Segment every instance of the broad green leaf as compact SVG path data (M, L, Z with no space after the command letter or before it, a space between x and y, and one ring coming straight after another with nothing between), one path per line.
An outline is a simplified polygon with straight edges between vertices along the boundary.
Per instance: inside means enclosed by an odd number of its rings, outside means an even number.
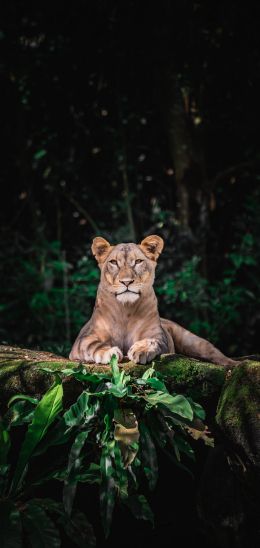
M128 389L121 384L116 385L112 383L107 382L106 384L107 390L108 393L111 394L116 397L120 398L124 397L127 393Z
M79 425L83 420L87 413L89 408L89 394L85 391L83 391L78 398L75 404L72 405L69 410L64 413L64 418L66 425L71 427Z
M11 488L11 493L15 492L19 486L26 466L36 447L46 433L48 429L62 409L62 404L63 390L60 378L57 377L56 381L43 397L37 406L35 410L32 422L29 426L20 452Z
M143 374L141 378L141 379L146 380L153 376L155 372L155 369L152 367L151 367L147 369Z
M169 442L169 438L165 434L163 430L162 424L158 417L153 413L149 412L147 415L148 425L149 423L150 432L156 442L168 458L176 465L184 470L193 478L193 475L188 468L181 463L173 456L172 452L168 451L167 446L167 439Z
M17 426L22 425L26 423L30 423L32 421L35 409L35 404L31 403L31 402L26 400L22 400L15 403L11 405L5 416L11 426Z
M168 393L168 391L165 385L162 381L155 377L154 377L147 379L146 384L150 386L154 389L154 390L163 392Z
M116 486L115 481L113 476L114 474L111 457L108 451L107 447L104 447L101 456L100 462L101 474L100 497L100 510L102 523L106 539L108 537L110 530L112 519L115 502L116 492Z
M74 483L69 482L70 474L73 470L73 472L79 469L80 465L80 461L79 456L83 447L90 431L85 430L77 434L71 448L69 455L67 470L67 478L64 483L63 495L63 499L64 507L68 515L71 515L72 508L76 492L77 485L77 481L72 482Z
M116 355L113 355L110 361L110 363L112 371L112 378L114 383L117 384L120 382L120 376L121 378L120 371L120 370L118 366L118 357L117 359Z
M174 455L164 446L161 446L164 453L168 458L169 460L173 462L173 464L178 466L180 468L186 472L190 475L193 480L194 478L194 477L191 471L185 465L176 459Z
M57 421L53 427L48 431L44 437L39 443L34 451L34 457L43 453L51 446L64 444L68 442L71 436L72 432L72 428L68 427L67 426L63 417L57 419Z
M88 406L88 398L89 394L83 391L76 403L71 406L69 410L64 413L64 414L47 434L37 448L35 452L37 455L45 452L48 447L55 445L60 445L68 442L72 434L73 430L76 426L85 426L91 422L97 415L101 406L97 399L92 405Z
M0 418L0 465L5 465L7 461L7 458L10 447L10 438L9 433L4 426Z
M118 361L117 356L113 355L110 361L110 363L112 371L112 380L114 384L122 389L125 387L125 386L129 381L131 377L130 376L126 376L125 373L124 369L122 367L121 372L118 365Z
M180 454L179 448L177 443L176 442L174 436L171 441L171 445L173 446L176 458L179 463L181 459Z
M194 452L187 440L183 437L185 436L175 433L174 438L175 443L178 448L179 452L185 453L187 456L193 460L195 460L194 453Z
M31 397L26 395L20 394L16 394L18 395L15 395L10 399L8 403L8 407L10 407L10 406L13 402L17 400L21 400L28 401L36 405L39 403L39 400L36 398Z
M193 401L193 399L189 397L187 397L188 400L192 408L194 413L194 417L196 417L202 420L202 421L205 420L206 416L206 415L205 411L201 405Z
M156 412L155 414L153 407L146 415L146 419L148 424L149 431L153 438L162 449L166 445L167 440L163 430L161 421L158 416Z
M118 443L115 443L114 450L115 473L115 478L120 498L124 498L128 496L128 480L126 468L125 468L123 460L121 451Z
M136 518L139 519L147 520L154 524L154 516L150 506L148 502L144 496L136 494L129 497L124 500L124 502L126 505L131 511Z
M0 501L0 544L1 548L22 548L22 533L20 516L20 512L16 508L14 504L10 501Z
M151 435L146 425L141 421L139 425L140 433L141 434L140 441L140 451L138 455L140 456L141 462L151 490L155 488L157 482L158 476L158 465L156 449Z
M112 417L109 415L111 414L106 413L103 419L104 421L105 428L103 432L102 433L101 440L103 445L107 444L109 439L111 439L111 436L110 436L112 429Z
M74 511L71 517L63 516L59 519L59 523L63 528L67 536L71 539L72 543L81 548L94 548L96 545L96 541L92 525L89 522L86 517L83 513L78 511Z
M152 406L160 404L168 408L171 412L181 416L189 420L193 420L193 411L191 406L189 402L185 397L181 395L177 395L173 396L171 394L158 391L158 392L150 394L145 394L144 399Z
M90 382L95 384L99 384L102 380L110 380L111 378L111 376L107 374L95 374L85 373L85 375L83 371L82 372L74 373L73 375L75 379L81 382L85 382L89 383Z
M58 530L51 519L42 507L34 502L28 502L22 514L22 522L30 543L33 548L60 548L60 538Z
M111 374L99 373L90 373L85 369L83 365L78 366L80 367L75 368L71 368L59 369L55 370L48 368L40 368L43 370L47 372L54 372L60 373L65 376L72 376L77 380L85 382L92 382L96 384L100 383L103 379L110 380L111 378Z

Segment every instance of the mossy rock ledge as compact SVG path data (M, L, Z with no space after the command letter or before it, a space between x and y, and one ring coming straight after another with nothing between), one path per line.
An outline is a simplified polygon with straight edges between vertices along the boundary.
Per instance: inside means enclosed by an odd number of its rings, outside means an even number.
M197 401L201 402L208 414L209 420L213 419L217 409L216 420L218 426L231 443L237 446L254 466L260 466L260 359L243 359L240 364L231 370L202 361L175 354L165 354L153 361L155 369L165 375L168 383L174 391L183 393L191 396ZM74 367L79 364L52 353L35 350L24 349L14 346L0 345L0 409L4 409L8 401L14 394L22 393L39 397L45 392L53 381L53 375L42 370L45 366L54 370L61 370L68 367ZM82 385L70 377L65 377L64 388L65 400L70 401L82 390ZM120 366L133 376L140 376L150 365L137 365L132 362L125 360ZM83 364L91 372L110 372L110 366L91 364Z
M216 422L227 439L233 441L243 452L247 457L251 463L260 469L260 361L249 360L242 363L232 371L232 374L223 387L218 403L216 415Z

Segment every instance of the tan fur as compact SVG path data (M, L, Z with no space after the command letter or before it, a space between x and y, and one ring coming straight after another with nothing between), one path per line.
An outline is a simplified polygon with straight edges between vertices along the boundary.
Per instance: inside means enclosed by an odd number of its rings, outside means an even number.
M174 322L159 317L157 302L153 287L156 263L164 244L161 237L154 235L146 237L139 246L133 243L111 246L104 238L98 237L93 240L92 251L98 262L101 272L101 279L99 284L95 306L92 316L81 330L71 350L70 359L104 364L108 363L114 353L120 362L126 354L132 362L144 364L149 362L162 353L181 353L188 356L201 357L220 365L233 365L234 361L225 356L209 342L195 335Z

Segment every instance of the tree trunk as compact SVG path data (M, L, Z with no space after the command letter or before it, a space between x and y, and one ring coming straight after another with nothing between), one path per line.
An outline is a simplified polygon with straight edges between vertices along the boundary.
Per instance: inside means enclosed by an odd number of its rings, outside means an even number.
M169 149L174 168L174 178L176 186L179 227L189 240L192 245L194 253L198 254L202 259L202 268L205 276L207 272L206 251L210 209L212 206L211 185L207 175L204 140L204 128L203 119L198 110L198 100L195 101L194 93L188 89L183 89L177 75L167 70L164 76L165 83L166 105L164 114L166 122L166 128L168 135Z

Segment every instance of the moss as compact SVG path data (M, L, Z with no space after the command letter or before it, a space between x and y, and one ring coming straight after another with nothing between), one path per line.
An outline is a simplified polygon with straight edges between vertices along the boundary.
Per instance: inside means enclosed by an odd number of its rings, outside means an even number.
M260 385L260 364L256 362L245 362L235 369L230 379L226 383L220 398L217 410L216 418L218 422L227 422L231 425L241 425L242 418L241 415L241 406L243 409L243 414L252 415L256 415L259 413Z
M12 359L2 363L4 362L1 363L0 376L0 381L12 375L16 372L20 370L21 368L28 367L29 363L22 359Z
M1 400L5 401L16 392L30 393L36 392L41 394L52 379L52 375L41 371L45 367L54 371L79 365L79 362L72 362L65 358L46 352L23 349L15 347L0 346L0 376ZM155 369L163 374L170 388L178 392L184 392L198 400L205 399L213 394L218 395L225 378L225 372L223 368L194 359L175 355L164 355L155 360ZM125 372L139 378L150 365L137 365L132 362L125 360L119 365L124 368ZM84 364L89 372L110 373L111 367L106 365Z
M178 391L183 390L194 398L199 400L209 397L213 394L219 394L221 388L225 381L226 372L224 368L205 362L200 361L192 358L187 358L182 356L174 355L168 356L166 355L161 357L161 361L156 364L156 369L168 377L171 384Z
M225 434L234 444L243 448L244 452L251 462L255 464L260 464L260 449L259 445L260 433L259 413L260 405L260 363L255 361L245 361L238 367L233 372L230 379L224 385L218 405L216 417L216 422Z

